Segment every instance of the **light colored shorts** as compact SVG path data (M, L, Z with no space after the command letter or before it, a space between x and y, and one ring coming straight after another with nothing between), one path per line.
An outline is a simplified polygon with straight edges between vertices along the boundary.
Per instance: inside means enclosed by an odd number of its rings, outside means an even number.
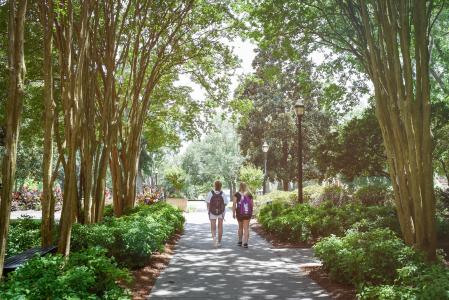
M224 219L225 215L225 213L219 215L215 215L211 213L209 213L209 219L212 220L220 219Z

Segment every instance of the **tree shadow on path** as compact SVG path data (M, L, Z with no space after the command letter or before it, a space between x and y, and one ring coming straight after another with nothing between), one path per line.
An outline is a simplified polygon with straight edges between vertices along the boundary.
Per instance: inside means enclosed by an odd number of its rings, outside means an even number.
M234 220L226 222L224 226L223 245L219 249L213 246L210 235L209 223L204 213L191 213L186 215L187 219L185 232L176 248L175 253L169 265L158 279L149 299L312 299L329 299L326 291L300 271L299 264L315 262L311 249L273 249L270 244L253 232L250 238L250 249L245 249L236 245L237 224Z

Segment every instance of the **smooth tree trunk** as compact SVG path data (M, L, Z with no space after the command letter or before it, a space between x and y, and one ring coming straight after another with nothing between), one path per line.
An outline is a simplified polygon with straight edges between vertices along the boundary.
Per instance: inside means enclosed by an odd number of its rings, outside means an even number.
M76 166L79 141L81 108L80 99L83 94L83 68L88 58L87 52L88 44L90 1L83 1L81 5L79 23L74 27L74 8L71 0L67 0L59 3L64 12L59 17L59 21L56 25L57 33L57 41L61 74L62 82L62 105L64 113L64 123L67 160L65 164L65 178L63 202L60 225L60 233L58 247L58 252L66 256L70 253L70 248L71 230L76 217L77 207L77 170ZM73 43L72 38L78 38L78 44ZM74 34L75 28L78 31Z
M23 104L25 72L26 73L24 57L24 30L25 16L27 4L27 0L9 0L8 43L8 56L9 78L8 97L6 101L6 126L5 149L2 164L2 186L0 204L0 278L2 277L10 217L11 204L16 168L17 150Z
M43 157L42 172L43 190L41 198L42 215L41 236L41 244L43 247L48 246L52 243L52 223L53 217L51 216L52 212L53 186L51 178L52 177L53 143L54 122L55 110L55 105L53 97L53 75L52 62L53 8L53 0L47 0L40 3L41 22L43 30L43 46L44 50L43 57L44 89L44 142Z
M430 123L429 36L429 15L432 8L429 1L390 1L380 0L375 2L359 1L350 1L339 6L351 17L347 18L358 34L359 43L359 54L374 86L377 117L381 128L388 159L388 165L395 196L395 202L403 236L405 242L427 253L428 260L434 260L436 256L435 200L434 196Z

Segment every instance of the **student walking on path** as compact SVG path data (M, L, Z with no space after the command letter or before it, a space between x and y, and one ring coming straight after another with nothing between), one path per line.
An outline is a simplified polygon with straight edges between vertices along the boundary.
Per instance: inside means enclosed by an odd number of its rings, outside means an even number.
M245 183L241 182L239 187L239 191L234 194L233 199L233 217L237 219L239 225L238 232L238 246L243 246L244 248L248 248L249 232L249 224L252 217L253 205L253 198L251 194L247 191L247 187Z
M226 206L229 202L226 196L221 189L223 184L218 180L214 182L214 190L210 191L206 199L207 207L211 228L211 232L214 245L219 247L221 246L223 231L223 223L225 216L226 211L225 210ZM216 237L217 219L218 221L218 241Z

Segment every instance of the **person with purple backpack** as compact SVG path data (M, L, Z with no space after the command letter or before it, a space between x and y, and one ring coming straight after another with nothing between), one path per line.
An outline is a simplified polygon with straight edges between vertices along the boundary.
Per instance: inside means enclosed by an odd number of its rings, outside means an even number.
M214 190L210 191L206 199L207 206L209 218L211 226L211 231L213 242L216 247L221 245L223 230L223 222L225 215L226 209L226 205L230 202L226 196L221 189L223 184L218 180L214 182ZM218 240L216 239L216 235L217 219L218 221Z
M248 248L249 232L249 224L252 217L253 209L253 197L251 193L247 191L247 187L245 183L241 182L239 187L239 191L234 194L233 201L233 217L237 219L239 225L238 234L238 246L243 246L244 248Z

